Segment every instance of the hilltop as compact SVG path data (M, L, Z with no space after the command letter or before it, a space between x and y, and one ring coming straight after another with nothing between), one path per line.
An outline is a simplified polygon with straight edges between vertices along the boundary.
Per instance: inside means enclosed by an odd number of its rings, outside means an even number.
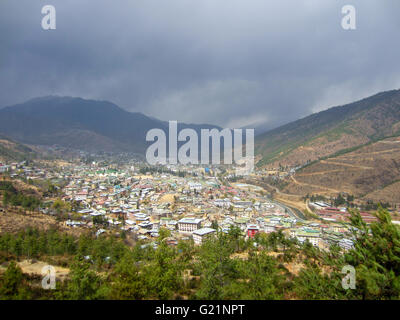
M154 128L158 128L168 132L168 122L158 120L138 112L129 112L110 102L106 101L88 100L80 98L51 96L29 100L24 103L0 109L0 132L20 142L35 145L59 146L92 152L111 152L116 153L127 152L144 154L147 146L145 138L148 131ZM198 132L202 128L221 128L211 125L186 124L178 123L178 130L185 128L192 128Z

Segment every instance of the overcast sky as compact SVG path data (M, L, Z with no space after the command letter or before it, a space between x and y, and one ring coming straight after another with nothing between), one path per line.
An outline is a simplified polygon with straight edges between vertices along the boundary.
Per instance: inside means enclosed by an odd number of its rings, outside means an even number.
M400 0L160 0L0 0L0 106L13 105L37 96L57 95L109 100L130 111L137 111L165 120L215 124L230 128L265 123L265 127L271 128L332 106L354 101L380 91L400 88ZM41 8L49 3L57 9L57 30L45 31L41 29ZM357 30L347 31L341 28L341 8L347 4L355 5L357 12Z

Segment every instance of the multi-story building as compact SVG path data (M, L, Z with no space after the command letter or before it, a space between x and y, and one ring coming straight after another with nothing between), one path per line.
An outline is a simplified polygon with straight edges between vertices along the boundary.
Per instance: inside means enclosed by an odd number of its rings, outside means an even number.
M216 231L215 229L209 228L204 228L197 230L193 231L193 239L195 244L200 245L206 240L215 235Z
M291 236L292 236L296 237L299 242L302 243L306 241L308 241L314 246L319 247L321 238L320 236L320 232L317 230L309 229L303 228L305 229L300 229L295 231L291 231Z
M178 230L181 232L192 232L196 230L200 229L202 219L194 218L184 218L178 221Z

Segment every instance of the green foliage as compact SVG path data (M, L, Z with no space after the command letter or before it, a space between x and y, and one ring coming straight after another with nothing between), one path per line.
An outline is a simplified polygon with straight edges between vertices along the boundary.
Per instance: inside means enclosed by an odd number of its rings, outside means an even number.
M62 234L53 229L46 232L33 229L27 229L16 234L15 236L7 233L0 235L0 250L9 253L11 253L17 256L38 257L43 254L50 255L73 254L75 253L77 248L74 237Z
M0 252L2 261L14 260L18 257L34 257L43 259L63 257L71 271L67 281L58 284L55 292L42 292L29 282L15 263L10 263L6 271L0 279L0 298L5 299L19 299L28 297L58 299L174 299L184 296L195 299L283 299L287 298L304 299L400 299L400 230L391 221L390 215L384 208L379 208L376 214L378 221L367 226L357 211L351 211L351 223L354 241L354 248L346 252L336 245L331 246L330 250L321 250L307 242L301 244L279 232L266 234L260 233L253 238L246 240L239 228L231 228L228 233L218 232L216 237L205 241L202 246L194 246L193 241L180 241L177 246L168 246L165 241L159 241L156 250L152 245L139 243L129 248L122 240L112 236L97 237L87 234L77 238L52 230L45 232L29 229L14 235L0 234ZM352 265L356 271L356 288L347 290L342 288L342 267ZM170 235L160 229L161 239ZM303 266L300 270L293 272L293 266Z
M303 268L295 279L293 286L296 296L301 299L310 300L344 299L346 291L341 286L341 276L338 272L326 273L322 273L321 269L315 263L307 263L306 268Z
M145 282L146 280L142 274L140 274L138 264L134 257L131 253L127 253L117 264L113 276L113 283L112 288L110 294L110 299L123 300L127 300L132 299L136 300L146 298L146 289Z
M106 238L102 237L96 238L90 235L83 235L77 238L67 234L59 232L53 229L46 231L39 231L35 229L28 229L13 235L7 233L0 235L0 251L13 254L18 257L23 256L30 258L38 258L43 255L55 256L68 255L90 256L97 267L102 267L108 264L115 264L124 254L128 249L122 242L114 237L110 237Z
M41 205L41 201L37 198L33 196L28 196L21 193L17 191L10 181L0 181L0 188L3 192L3 205L7 207L8 205L15 206L21 206L26 209L31 210L35 210Z
M23 286L23 276L21 268L12 260L8 266L4 274L0 280L0 299L4 300L5 299L25 299L29 298L27 292Z
M0 190L3 191L9 192L12 193L17 193L17 191L13 185L10 181L0 181Z
M334 199L334 204L336 207L341 206L345 204L346 204L346 200L340 193L337 198Z
M159 230L159 237L160 241L161 241L171 236L171 231L168 229L164 227L161 227Z
M239 252L246 246L246 242L245 242L243 233L240 228L235 226L231 226L228 232L227 238L233 251L238 252Z
M82 257L78 256L75 261L71 268L70 276L70 280L67 285L64 295L64 298L74 300L89 300L104 299L107 295L108 289L103 283L102 278L89 268L92 266Z
M175 263L176 255L176 249L169 247L162 241L154 254L154 259L145 267L143 271L147 284L147 293L150 297L154 297L160 299L171 299L174 293L178 291L182 284L181 269L179 264Z
M211 225L211 229L212 228L216 230L220 229L219 228L219 226L217 220L213 220Z
M94 216L92 217L92 221L94 225L99 225L103 226L107 224L108 224L108 222L106 218L104 216L98 215L99 216Z
M356 240L354 250L350 250L345 256L346 262L355 267L357 276L357 287L356 292L358 296L367 299L400 299L400 231L398 227L391 222L391 218L388 211L380 207L376 213L378 221L373 223L368 227L363 221L360 215L357 211L352 211L351 222L355 229L353 233Z
M234 268L234 261L229 257L233 253L233 249L231 241L226 234L220 233L216 239L207 241L202 245L199 256L200 262L200 267L202 280L199 289L196 293L196 299L207 299L209 300L220 299L225 299L225 290L230 284L236 276Z
M284 292L288 285L286 278L284 275L285 270L279 265L277 261L265 252L250 252L248 260L237 260L235 266L237 281L231 283L230 287L225 290L225 298L232 299L261 300L266 300L283 299Z

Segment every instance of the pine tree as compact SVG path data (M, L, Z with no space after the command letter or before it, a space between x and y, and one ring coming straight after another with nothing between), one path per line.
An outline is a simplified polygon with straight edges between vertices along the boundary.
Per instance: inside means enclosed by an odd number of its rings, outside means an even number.
M71 268L70 276L70 280L67 286L66 291L66 298L74 300L89 300L100 299L105 298L103 293L102 282L100 277L94 271L90 270L90 264L81 257L78 256L75 261Z
M13 261L11 261L1 279L0 286L0 299L25 299L29 297L26 290L23 286L23 274L21 268Z
M379 207L375 215L378 222L374 222L369 226L363 221L358 211L352 211L351 219L351 223L353 227L353 234L356 240L354 249L349 251L345 256L347 263L355 267L357 280L357 294L364 299L400 299L400 231L398 227L392 223L390 213L381 207Z

